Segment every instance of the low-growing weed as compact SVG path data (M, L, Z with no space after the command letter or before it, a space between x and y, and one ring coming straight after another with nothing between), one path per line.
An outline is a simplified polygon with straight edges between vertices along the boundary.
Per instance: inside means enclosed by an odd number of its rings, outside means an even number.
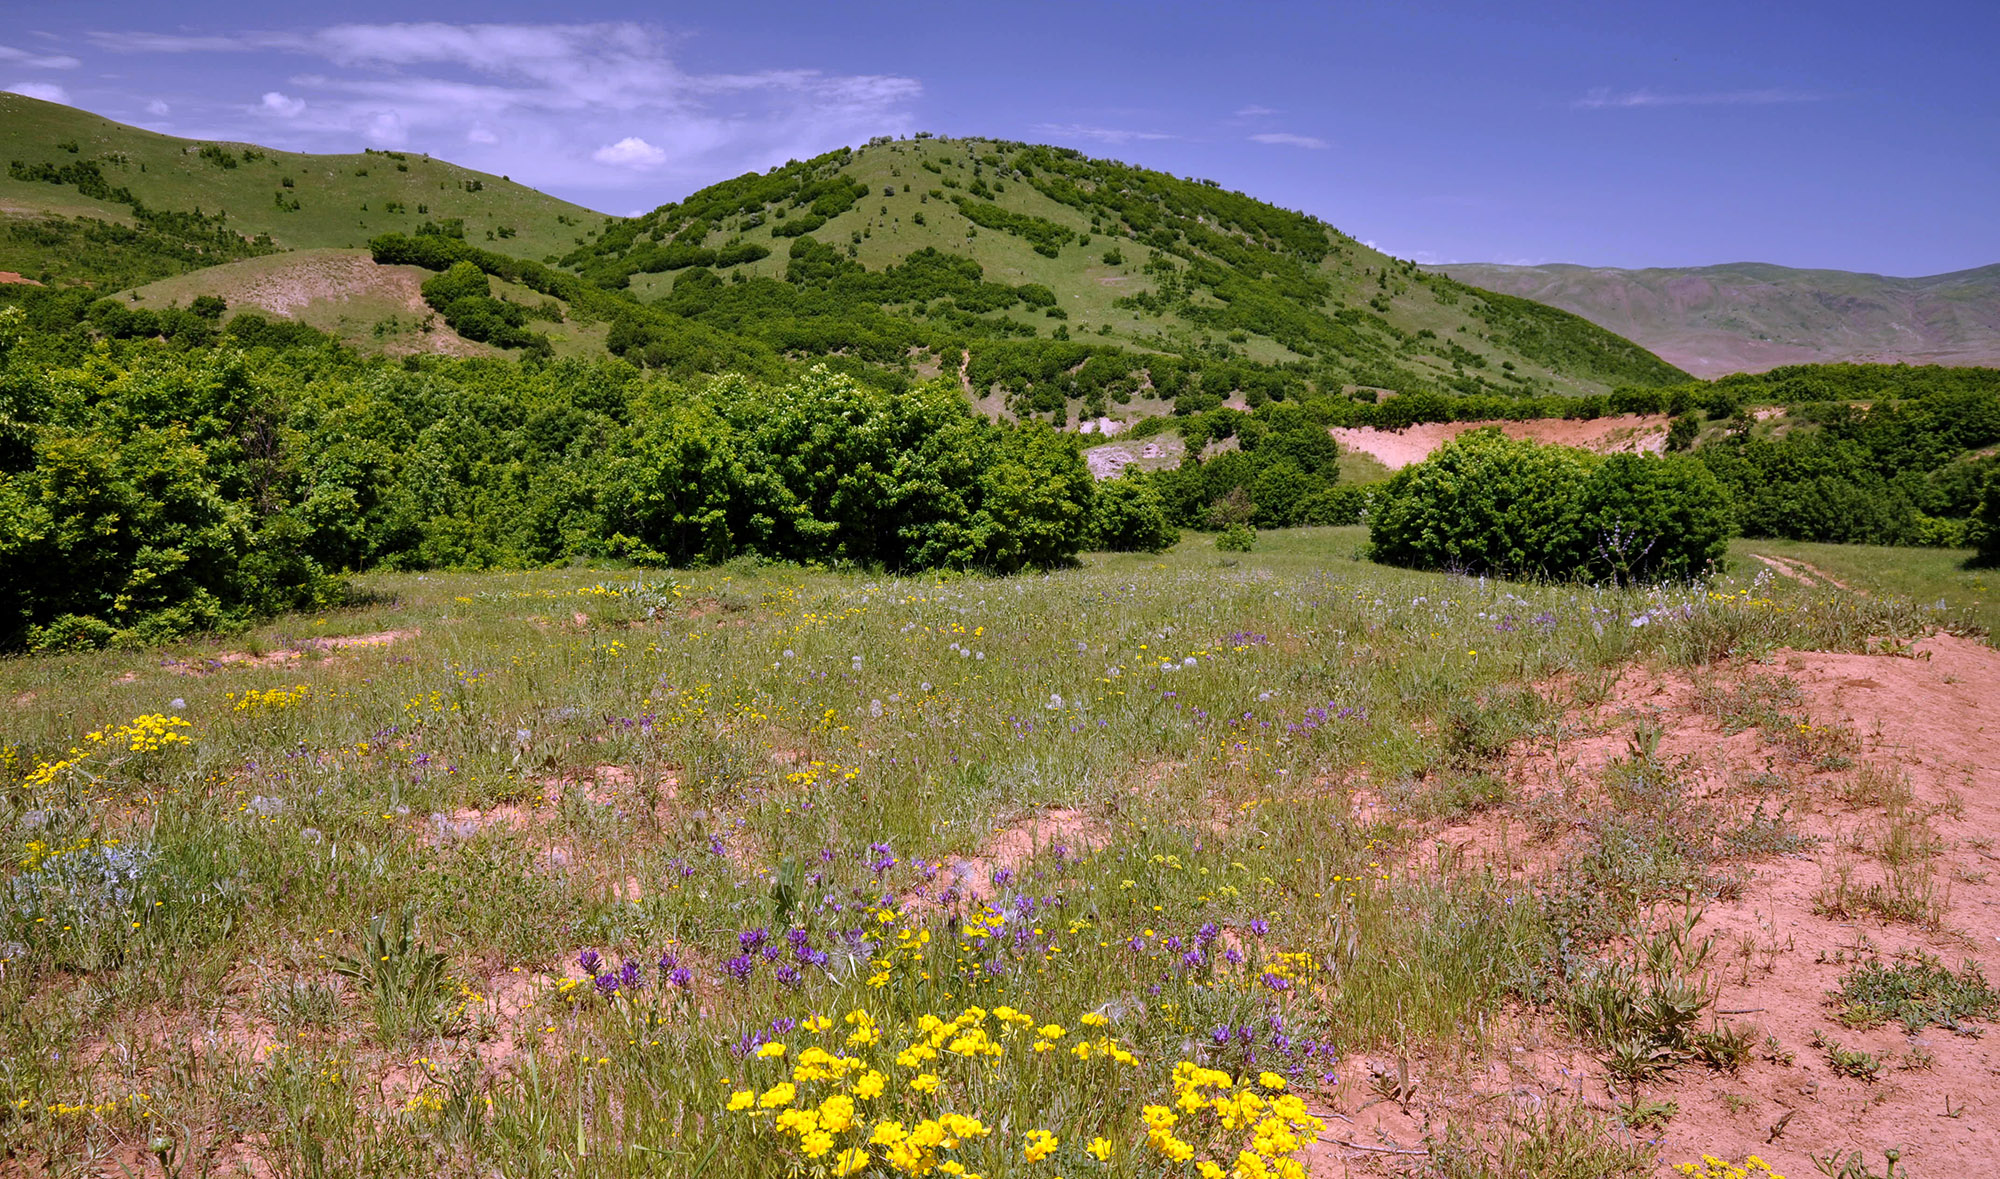
M1967 1019L1991 1019L2000 1009L2000 993L1987 983L1977 963L1969 961L1955 974L1937 958L1918 949L1889 966L1878 960L1859 965L1841 979L1839 991L1832 992L1839 1020L1852 1027L1867 1028L1897 1021L1912 1034L1932 1024L1963 1035L1978 1035L1980 1028L1964 1026Z
M336 957L331 967L338 973L354 981L372 1001L379 1037L391 1044L409 1031L434 1024L445 986L446 956L423 943L415 912L406 908L393 918L379 913L372 919L357 955Z
M1878 1080L1887 1072L1887 1065L1875 1055L1856 1049L1849 1049L1817 1032L1812 1043L1824 1051L1829 1065L1836 1074L1871 1082Z
M1888 1148L1884 1152L1887 1169L1878 1175L1869 1164L1864 1153L1857 1149L1843 1159L1837 1150L1822 1156L1808 1154L1817 1170L1828 1179L1895 1179L1897 1163L1900 1159L1900 1149Z
M1430 1142L1430 1163L1439 1179L1640 1179L1653 1173L1655 1150L1631 1141L1619 1130L1574 1103L1553 1103L1539 1116L1524 1115L1510 1120L1504 1132L1497 1136L1458 1122L1448 1127L1443 1136Z

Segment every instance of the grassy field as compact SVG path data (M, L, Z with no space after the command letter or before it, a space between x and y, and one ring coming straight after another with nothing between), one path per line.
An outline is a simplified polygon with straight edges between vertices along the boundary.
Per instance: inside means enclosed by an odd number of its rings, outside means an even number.
M1635 662L1685 670L1789 647L1848 650L1933 629L1937 612L1770 579L1663 593L1533 587L1387 570L1358 560L1358 528L1270 534L1254 554L1224 555L1198 537L1164 557L1102 556L1051 577L894 578L745 565L667 575L618 570L364 576L367 604L181 648L0 661L0 698L12 701L0 759L9 904L0 920L0 1155L25 1173L661 1175L882 1174L1115 1175L1294 1173L1369 1080L1370 1052L1474 1069L1523 1017L1592 1043L1573 994L1658 918L1701 897L1649 875L1584 921L1559 895L1446 863L1425 833L1494 801L1500 752L1556 715L1537 685L1592 682ZM1548 1166L1450 1174L1651 1175L1656 1148L1579 1103L1516 1133ZM1475 1166L1438 1127L1433 1158Z
M412 232L426 220L463 219L468 238L518 256L538 258L573 248L587 225L601 224L604 216L509 181L415 153L314 155L255 148L255 159L245 157L243 144L212 145L153 133L72 108L11 94L0 94L0 160L60 165L96 161L111 186L127 188L150 208L178 211L228 212L230 228L243 235L267 233L281 246L291 248L358 247L384 231ZM0 176L0 210L13 217L51 214L130 222L131 210L124 205L81 197L74 187ZM233 163L227 167L200 152L205 145L225 148ZM20 269L1 258L0 268Z
M1990 633L2000 634L1999 570L1972 566L1973 550L1825 544L1771 540L1739 540L1732 544L1731 557L1739 574L1754 574L1760 569L1755 554L1806 564L1800 572L1824 585L1830 583L1874 595L1886 595L1942 607Z

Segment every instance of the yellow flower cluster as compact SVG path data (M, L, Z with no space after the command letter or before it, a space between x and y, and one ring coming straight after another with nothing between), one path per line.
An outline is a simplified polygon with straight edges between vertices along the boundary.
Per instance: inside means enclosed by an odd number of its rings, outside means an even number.
M77 842L63 846L52 845L44 840L31 840L24 846L21 867L31 871L38 869L49 861L96 845L109 847L118 844L118 839L97 841L90 837L83 837Z
M127 724L95 730L85 735L84 746L71 748L64 758L51 762L41 762L22 782L30 788L50 785L59 774L78 765L98 751L122 749L135 753L156 753L169 746L191 744L191 735L183 731L193 727L185 719L159 714L149 714L135 717Z
M129 723L104 732L93 732L85 739L113 746L124 746L132 752L157 752L170 745L191 743L191 735L182 731L193 727L185 719L159 714L146 714L134 718Z
M1027 1013L1003 1005L990 1011L971 1006L949 1020L928 1012L907 1026L908 1038L899 1048L885 1040L885 1029L865 1008L852 1010L842 1019L843 1035L828 1016L810 1016L798 1025L802 1032L839 1038L841 1050L809 1043L795 1053L782 1041L767 1042L751 1053L751 1061L780 1062L791 1056L790 1074L763 1087L733 1090L725 1109L749 1119L767 1120L772 1134L794 1141L799 1155L808 1160L829 1160L834 1175L852 1175L878 1163L897 1173L920 1176L936 1174L982 1179L952 1153L995 1132L978 1116L951 1109L946 1077L981 1066L991 1068L1017 1044L1036 1054L1048 1052L1071 1033L1053 1022L1040 1025ZM1111 1037L1100 1035L1095 1040L1079 1037L1069 1051L1079 1061L1099 1057L1133 1066L1139 1059ZM1062 1141L1054 1132L1030 1128L1020 1139L1020 1158L1027 1163L1039 1163L1055 1155ZM912 1074L891 1094L890 1069ZM1099 1028L1108 1021L1089 1013L1080 1022ZM873 1103L896 1106L867 1112ZM823 1095L808 1094L817 1085Z
M304 702L311 693L308 685L301 684L289 689L279 688L264 690L250 689L240 693L226 693L224 697L233 703L233 711L255 714L261 712L285 710Z
M1239 1149L1229 1168L1211 1160L1197 1160L1196 1169L1203 1179L1305 1179L1305 1166L1292 1156L1325 1127L1321 1121L1308 1113L1301 1098L1285 1091L1285 1078L1269 1071L1260 1075L1256 1085L1239 1088L1228 1073L1183 1060L1174 1068L1172 1106L1148 1105L1142 1109L1149 1147L1172 1162L1184 1163L1195 1159L1196 1146L1176 1131L1227 1143L1240 1143L1245 1132L1250 1135L1247 1147Z
M1691 1179L1784 1179L1783 1175L1774 1172L1768 1163L1759 1156L1752 1154L1741 1163L1737 1163L1710 1155L1704 1154L1700 1163L1684 1163L1675 1165L1673 1169L1678 1173Z

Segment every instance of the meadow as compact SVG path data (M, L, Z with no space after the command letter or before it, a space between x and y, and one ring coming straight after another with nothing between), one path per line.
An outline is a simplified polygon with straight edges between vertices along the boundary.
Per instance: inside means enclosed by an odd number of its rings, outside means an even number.
M0 660L7 905L0 935L0 1170L47 1175L1334 1175L1376 1167L1447 1176L1643 1176L1702 1160L1648 1095L1668 1073L1723 1077L1750 1059L1749 1032L1717 1011L1713 961L1688 933L1737 867L1791 846L1783 810L1724 805L1697 838L1651 751L1623 754L1606 821L1550 820L1578 839L1531 838L1478 862L1436 836L1522 798L1507 763L1524 742L1574 739L1565 719L1627 672L1699 677L1785 651L1878 652L1969 621L1961 610L1801 584L1745 559L1713 585L1648 590L1527 585L1384 568L1361 560L1362 528L1266 532L1256 552L1226 555L1196 536L1164 556L1096 554L1051 575L890 577L741 561L694 573L605 569L357 575L361 604L172 647ZM1458 1100L1483 1069L1541 1040L1572 1045L1594 1079L1553 1079L1547 1104ZM1823 770L1845 745L1791 715L1757 730ZM1879 1154L1876 1140L1797 1140L1781 1149ZM1959 1020L1991 1016L1991 994L1965 984ZM1368 1138L1361 1127L1386 1111L1419 1119Z

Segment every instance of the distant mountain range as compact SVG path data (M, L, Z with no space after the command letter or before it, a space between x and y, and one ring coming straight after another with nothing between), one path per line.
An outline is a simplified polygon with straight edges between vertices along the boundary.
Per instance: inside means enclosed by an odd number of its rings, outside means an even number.
M1798 363L1842 361L2000 366L2000 264L1927 277L1901 278L1832 270L1806 270L1754 262L1701 267L1628 270L1561 264L1534 266L1456 264L1432 268L1464 283L1557 306L1640 343L1673 364L1703 378Z

